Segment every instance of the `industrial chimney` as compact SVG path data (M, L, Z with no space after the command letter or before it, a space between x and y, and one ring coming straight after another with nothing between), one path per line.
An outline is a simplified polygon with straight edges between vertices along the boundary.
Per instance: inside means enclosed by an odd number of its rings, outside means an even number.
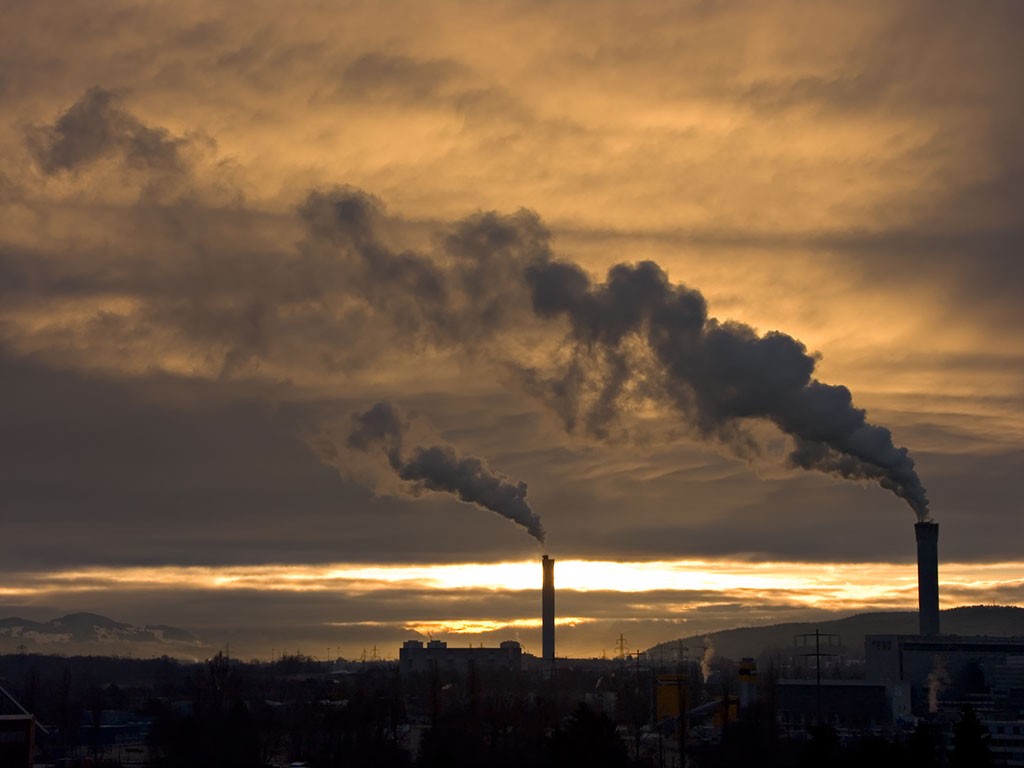
M919 610L920 632L921 636L933 636L939 634L939 596L937 544L939 527L937 523L929 521L915 523L915 532L917 544L918 575L919 585Z
M542 585L542 658L547 662L553 663L555 658L555 617L554 560L545 555L542 559L543 578Z

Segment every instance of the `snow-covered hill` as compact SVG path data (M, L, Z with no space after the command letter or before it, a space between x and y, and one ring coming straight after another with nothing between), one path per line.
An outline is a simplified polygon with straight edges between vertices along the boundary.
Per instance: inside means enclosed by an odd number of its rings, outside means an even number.
M0 619L0 653L13 653L18 651L67 654L137 655L142 656L164 655L173 656L194 656L205 647L198 637L183 629L161 625L138 626L113 620L107 617L90 613L73 613L45 622L38 622L15 617Z

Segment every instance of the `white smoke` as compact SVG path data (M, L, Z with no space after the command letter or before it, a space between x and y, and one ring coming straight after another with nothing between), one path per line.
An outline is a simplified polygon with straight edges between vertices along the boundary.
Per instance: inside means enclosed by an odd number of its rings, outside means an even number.
M703 681L706 683L710 677L711 673L711 662L714 656L714 647L710 635L704 637L704 650L701 662L701 673Z
M936 713L938 710L938 703L939 695L950 681L950 679L945 667L943 659L939 655L933 658L933 667L927 678L928 702L929 713Z

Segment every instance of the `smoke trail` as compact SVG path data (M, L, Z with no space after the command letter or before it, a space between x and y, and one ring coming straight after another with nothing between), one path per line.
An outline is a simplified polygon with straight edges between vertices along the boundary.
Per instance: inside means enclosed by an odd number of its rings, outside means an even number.
M447 445L417 446L406 456L403 450L403 440L408 427L398 410L387 401L381 401L364 413L353 416L353 429L346 443L351 447L365 452L378 445L384 452L391 467L401 479L409 482L414 493L427 490L451 493L461 500L492 511L524 527L531 536L543 544L545 535L539 516L531 509L525 498L527 491L526 482L514 483L493 472L481 458L459 456L453 447Z
M824 384L812 376L817 361L799 341L777 330L761 336L744 324L708 318L704 296L688 287L671 284L663 270L652 261L616 265L609 270L605 284L594 284L578 265L547 259L527 266L525 276L531 288L533 308L542 317L567 319L577 356L594 358L596 352L608 357L627 348L627 342L640 337L645 343L660 375L663 398L691 420L702 434L735 443L747 439L738 428L743 419L766 419L794 438L795 447L789 458L792 465L853 479L874 480L906 501L921 520L928 519L928 501L907 449L894 447L889 429L867 422L865 410L854 407L847 387ZM601 407L607 411L615 399L615 395L601 398ZM616 371L612 383L621 391L621 373Z
M704 641L705 645L700 667L703 680L706 684L711 674L711 662L714 656L714 648L712 640L710 636L705 636Z
M940 693L950 681L949 677L942 660L938 655L933 658L933 667L927 678L928 701L929 713L936 713L938 710L938 698Z
M743 426L751 420L769 421L794 439L789 465L878 484L905 500L921 520L928 520L928 499L907 449L895 446L888 428L870 423L845 386L825 384L813 377L817 360L799 340L777 330L761 335L745 324L709 317L705 299L699 291L670 281L660 266L651 261L612 266L603 282L595 282L579 265L553 256L549 234L537 216L525 210L506 217L495 213L476 214L454 225L440 243L438 256L391 251L378 231L386 220L378 201L356 189L312 193L300 210L314 241L343 256L345 280L374 310L389 318L401 342L462 349L495 357L517 374L523 386L558 412L569 431L581 429L598 438L611 439L610 426L637 404L652 403L673 409L704 437L721 441L743 456L758 451L757 441ZM549 330L567 325L568 359L532 369L514 349L538 322Z

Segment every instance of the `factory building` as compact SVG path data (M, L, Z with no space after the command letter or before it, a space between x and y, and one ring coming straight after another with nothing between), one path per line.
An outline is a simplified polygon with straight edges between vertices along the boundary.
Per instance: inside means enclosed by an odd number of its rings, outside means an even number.
M897 722L910 714L910 688L906 683L863 680L821 680L819 685L815 680L795 679L780 679L776 685L777 709L780 723L790 729L804 729L814 724L820 715L821 722L838 729L865 731L873 729L889 730L896 726Z
M24 714L0 715L0 765L15 768L31 768L33 761L36 724L33 716Z
M942 635L939 624L938 525L930 520L914 525L917 547L920 633L916 635L869 635L865 637L866 677L871 681L905 685L909 688L911 712L920 718L939 713L956 718L962 705L969 704L990 732L992 749L999 764L1024 766L1024 637L1003 637Z
M923 715L942 707L958 706L962 703L971 703L977 710L1007 715L1017 718L1024 716L1024 638L1004 637L870 635L865 638L866 673L869 680L900 681L910 683L913 713Z
M479 672L492 671L506 671L519 672L522 667L522 647L517 641L504 641L497 647L449 647L444 641L432 640L425 644L417 640L409 640L404 643L399 653L399 671L404 676L412 674L437 671L442 673L461 676L466 675L472 670Z

